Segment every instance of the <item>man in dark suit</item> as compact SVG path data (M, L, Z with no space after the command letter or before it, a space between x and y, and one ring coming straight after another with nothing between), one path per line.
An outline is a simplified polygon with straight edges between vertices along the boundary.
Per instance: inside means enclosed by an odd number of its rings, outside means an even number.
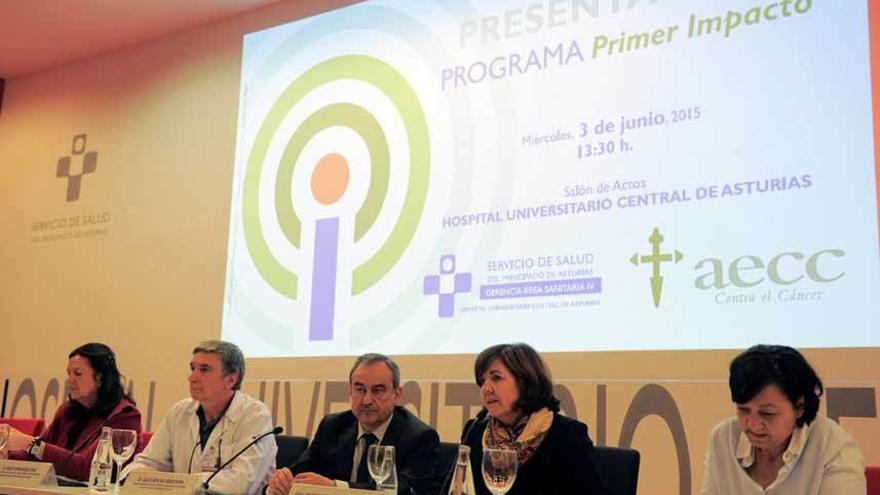
M434 493L437 488L433 468L439 443L438 434L403 407L398 405L403 393L398 366L391 358L380 354L366 354L357 358L350 372L350 411L330 414L321 421L313 441L302 455L292 466L277 470L269 482L267 493L271 495L286 495L295 483L375 489L375 484L367 472L366 460L369 444L394 445L399 495Z

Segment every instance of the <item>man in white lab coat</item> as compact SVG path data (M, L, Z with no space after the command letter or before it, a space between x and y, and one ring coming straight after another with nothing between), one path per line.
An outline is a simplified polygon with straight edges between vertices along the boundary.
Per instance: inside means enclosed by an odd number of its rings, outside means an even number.
M172 407L146 447L121 474L123 479L134 470L145 469L181 473L199 473L204 481L257 436L272 430L271 414L265 404L241 392L240 388L244 375L244 359L240 349L234 344L222 341L206 341L195 346L190 364L189 386L191 397L180 401ZM210 482L210 490L229 494L261 492L274 471L277 448L274 436L269 435L252 446L215 476Z

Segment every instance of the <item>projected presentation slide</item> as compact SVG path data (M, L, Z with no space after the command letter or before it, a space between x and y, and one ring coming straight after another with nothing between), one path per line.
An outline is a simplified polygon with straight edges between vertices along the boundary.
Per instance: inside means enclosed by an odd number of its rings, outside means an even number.
M370 1L244 36L222 336L238 343L249 356L353 355L368 351L402 354L473 353L497 342L526 341L543 351L741 348L759 342L780 342L800 347L880 346L880 266L870 31L867 1L700 2L663 0L425 1Z

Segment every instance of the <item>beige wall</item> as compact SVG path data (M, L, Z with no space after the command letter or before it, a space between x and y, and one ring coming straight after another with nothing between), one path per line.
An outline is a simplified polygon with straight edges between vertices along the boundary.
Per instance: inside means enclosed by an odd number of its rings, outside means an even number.
M219 337L221 317L236 126L242 34L352 2L286 1L260 11L7 82L0 122L0 265L0 379L10 378L10 399L33 383L33 395L18 402L15 413L51 414L63 394L65 355L84 341L105 341L117 351L123 372L130 378L149 428L155 428L171 403L185 395L189 351L197 340ZM579 418L589 423L593 437L617 446L626 414L639 390L667 391L681 416L688 450L689 487L698 487L706 437L712 425L733 412L726 389L726 366L735 351L558 353L547 357L559 383L566 388ZM306 435L325 411L343 408L344 390L337 383L346 379L350 358L253 360L248 363L247 392L263 397L289 432ZM454 441L460 431L462 417L477 412L459 405L469 389L473 356L399 357L406 378L416 382L408 388L413 408L438 427L444 440ZM880 348L813 350L807 352L830 388L864 388L873 400L874 418L842 418L840 422L860 440L869 463L880 464L880 426L876 417ZM683 493L674 474L679 472L672 433L656 415L640 422L632 442L642 453L641 494ZM86 150L98 150L97 172L84 178L79 201L65 202L66 182L54 177L58 157L70 154L73 136L87 133ZM836 404L854 403L845 397Z

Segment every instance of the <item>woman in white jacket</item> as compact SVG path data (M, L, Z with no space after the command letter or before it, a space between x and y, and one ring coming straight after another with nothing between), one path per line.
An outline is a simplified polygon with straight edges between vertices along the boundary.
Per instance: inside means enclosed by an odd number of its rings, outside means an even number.
M701 491L701 495L747 495L751 494L808 495L852 495L866 493L864 459L854 439L834 421L817 416L823 385L814 370L797 350L786 346L756 345L737 356L730 365L729 386L737 415L718 424L710 436Z

